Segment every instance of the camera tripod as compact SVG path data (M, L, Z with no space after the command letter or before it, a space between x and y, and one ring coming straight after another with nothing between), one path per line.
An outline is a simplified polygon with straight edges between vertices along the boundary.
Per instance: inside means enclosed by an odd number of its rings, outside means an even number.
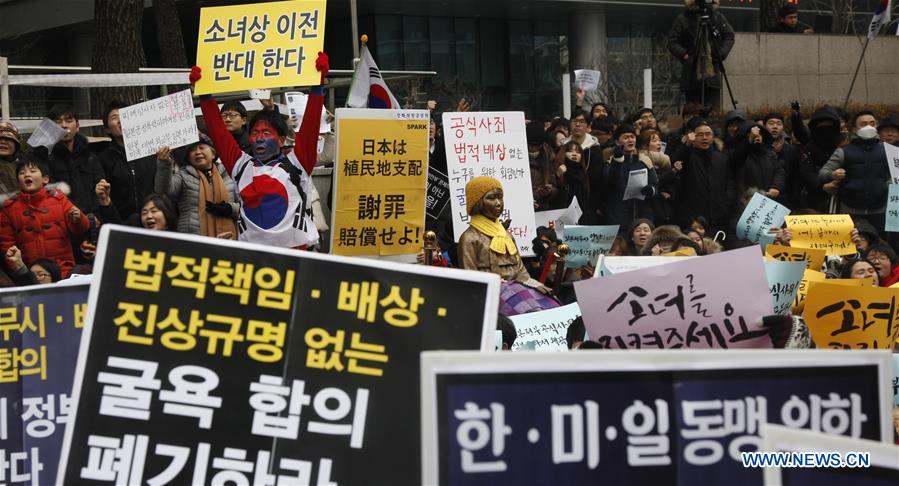
M737 102L734 98L724 64L722 59L716 42L720 37L720 33L717 28L710 20L710 14L708 8L703 6L699 11L696 39L696 44L693 52L695 56L696 63L694 67L694 74L699 73L701 85L701 105L706 106L706 86L707 76L705 75L707 58L704 51L707 45L711 51L708 55L711 59L713 72L720 73L724 79L727 91L734 110L737 110Z

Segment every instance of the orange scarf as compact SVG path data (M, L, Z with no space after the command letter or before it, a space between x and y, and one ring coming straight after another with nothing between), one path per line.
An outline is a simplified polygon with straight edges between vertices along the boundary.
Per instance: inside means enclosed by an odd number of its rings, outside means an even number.
M236 240L238 236L237 225L232 217L219 217L205 211L206 201L217 203L222 202L230 202L230 195L216 166L214 165L209 171L210 177L198 170L199 190L198 212L201 235L226 239Z

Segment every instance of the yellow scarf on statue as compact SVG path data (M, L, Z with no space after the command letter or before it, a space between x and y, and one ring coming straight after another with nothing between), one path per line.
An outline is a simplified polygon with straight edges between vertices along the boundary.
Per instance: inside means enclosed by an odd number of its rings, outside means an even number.
M503 225L497 221L492 221L484 216L479 214L471 217L470 226L487 236L492 238L490 245L491 250L500 254L507 254L514 255L518 253L517 247L513 239L512 239Z

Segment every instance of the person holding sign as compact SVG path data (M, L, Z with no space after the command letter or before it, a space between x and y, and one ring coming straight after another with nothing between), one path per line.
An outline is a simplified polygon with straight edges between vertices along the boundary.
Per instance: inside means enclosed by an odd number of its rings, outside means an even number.
M316 244L319 239L318 231L312 220L311 191L311 173L316 163L320 119L324 101L324 84L329 68L328 56L321 51L316 61L316 68L321 74L321 85L312 88L299 132L296 136L294 150L285 155L281 150L288 134L288 126L279 114L264 110L257 113L249 123L251 154L242 151L222 120L217 103L211 95L201 95L201 108L211 138L222 162L236 183L241 205L239 218L240 240L291 248L304 249ZM202 76L200 66L194 66L190 76L191 83L195 84Z
M628 228L634 220L639 218L654 219L650 201L657 193L658 181L657 174L651 161L641 158L636 146L637 134L635 128L630 125L621 125L616 130L614 136L616 143L612 156L607 165L602 205L605 209L605 224L617 225L621 228ZM634 174L643 171L646 175L646 182L642 187L636 184ZM629 189L635 189L639 197L629 197Z
M177 225L178 232L236 240L239 234L234 219L240 210L236 201L235 183L222 164L216 160L216 153L209 138L201 134L201 140L189 146L179 162L180 170L174 171L174 159L170 148L164 147L157 152L157 156L159 168L156 174L155 185L156 192L168 195L177 206L179 215Z
M458 256L462 268L470 270L495 273L503 280L500 301L500 311L508 316L535 310L558 307L558 303L547 296L552 290L530 277L521 259L516 242L499 220L504 208L503 189L500 180L487 176L479 176L470 180L465 187L467 212L470 216L469 228L461 235L458 244Z

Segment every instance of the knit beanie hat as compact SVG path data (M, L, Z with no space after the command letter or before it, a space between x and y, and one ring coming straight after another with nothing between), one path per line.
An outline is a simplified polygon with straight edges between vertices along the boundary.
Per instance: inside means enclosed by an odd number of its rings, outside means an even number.
M0 138L6 138L11 140L19 147L17 148L21 148L21 140L18 129L13 123L9 122L0 122Z
M496 189L503 190L502 183L498 180L492 177L486 176L480 176L472 179L465 185L467 213L470 214L477 203L490 191Z

